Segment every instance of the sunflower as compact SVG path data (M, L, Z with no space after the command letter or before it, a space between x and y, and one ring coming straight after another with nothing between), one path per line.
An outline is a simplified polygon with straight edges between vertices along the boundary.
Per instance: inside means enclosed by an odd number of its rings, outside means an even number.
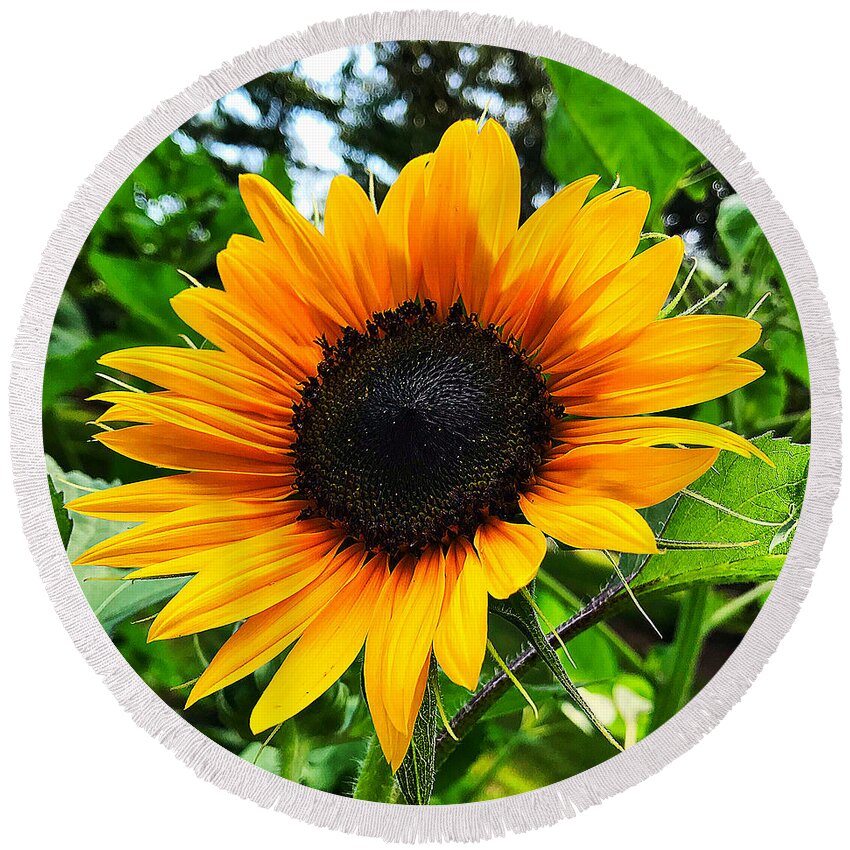
M287 720L313 702L363 653L364 690L378 738L392 770L397 770L409 746L433 656L448 678L470 690L477 688L487 641L488 596L505 599L534 580L550 537L573 548L656 553L654 534L637 509L664 501L709 469L722 449L750 457L761 453L741 437L713 425L653 414L723 396L762 375L761 367L739 356L760 338L759 323L739 317L692 315L658 319L684 257L682 240L669 237L636 254L650 202L646 192L623 186L588 197L598 178L591 176L562 188L519 227L521 169L505 129L492 120L455 122L432 153L410 161L378 209L351 177L337 176L330 185L321 232L259 175L242 175L240 192L262 239L234 235L217 260L223 288L192 287L174 297L172 307L213 348L139 347L106 354L99 363L154 385L152 391L111 391L94 397L110 405L97 421L114 424L94 438L129 458L180 473L85 495L68 506L89 516L140 523L89 549L75 564L133 568L126 578L192 576L152 622L149 641L238 624L193 687L187 706L236 681L290 649L252 711L250 726L258 734Z

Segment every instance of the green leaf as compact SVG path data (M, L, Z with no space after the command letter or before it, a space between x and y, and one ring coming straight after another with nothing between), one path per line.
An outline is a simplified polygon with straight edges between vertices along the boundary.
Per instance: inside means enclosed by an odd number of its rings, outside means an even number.
M541 658L571 699L609 743L617 749L622 749L605 726L598 719L570 678L555 650L550 644L538 621L537 616L531 601L532 597L521 591L504 600L492 599L490 604L492 610L516 626L529 640L537 650Z
M73 530L66 547L69 558L73 560L93 545L133 526L133 523L109 521L74 513L73 518ZM48 474L55 488L61 496L63 505L72 500L87 493L119 485L121 481L108 482L102 479L93 478L80 471L64 471L50 456L46 456L45 461Z
M63 545L67 549L70 538L73 528L73 523L66 508L64 506L64 499L62 493L56 489L49 474L47 480L53 509L58 528Z
M189 577L122 580L123 576L132 571L105 567L75 567L75 572L87 599L99 621L107 633L111 634L119 624L154 606L164 602L174 596L188 581Z
M67 290L62 293L52 327L48 348L48 356L66 356L73 353L88 341L89 331L85 314L81 307L71 294Z
M435 748L438 722L434 678L436 674L436 662L432 659L428 679L420 708L414 726L413 735L410 746L397 772L396 777L401 791L407 803L414 805L425 805L429 802L433 789L436 774L435 759Z
M704 156L677 131L655 113L628 95L592 76L568 66L547 59L545 64L557 96L557 103L548 120L544 156L551 173L563 184L590 174L599 174L604 188L610 187L619 173L621 184L648 190L652 201L649 218L652 228L660 229L662 211L686 174L705 161Z
M177 335L187 331L187 327L171 308L169 300L187 287L187 282L172 265L145 260L129 259L93 252L89 256L89 262L96 273L103 281L110 296L121 304L131 316L158 332L163 342L176 342Z
M701 497L703 501L683 493L677 499L663 530L664 539L710 543L755 543L742 548L711 548L689 551L673 550L651 557L630 585L636 594L669 593L696 584L759 583L777 578L790 546L804 498L810 447L794 444L788 438L776 439L768 434L752 440L775 464L775 469L755 458L748 459L723 451L713 467L687 489Z
M102 626L110 634L118 624L171 597L189 581L186 577L125 581L121 579L132 570L94 566L72 568L89 603ZM70 561L95 544L133 526L133 523L114 522L75 513L66 548ZM87 492L105 489L121 483L117 481L109 483L101 479L95 479L79 471L63 472L51 457L46 457L48 474L61 505Z
M262 176L271 182L288 200L292 200L293 183L288 170L286 159L281 155L277 153L272 153L266 158L262 172Z
M79 388L91 388L98 368L97 361L105 352L117 350L131 345L157 341L158 334L148 339L128 339L119 333L111 332L95 338L89 338L72 351L63 354L49 353L45 368L42 401L43 410L50 411L62 397L67 395ZM89 414L95 409L92 404L87 404ZM88 415L86 419L94 418Z

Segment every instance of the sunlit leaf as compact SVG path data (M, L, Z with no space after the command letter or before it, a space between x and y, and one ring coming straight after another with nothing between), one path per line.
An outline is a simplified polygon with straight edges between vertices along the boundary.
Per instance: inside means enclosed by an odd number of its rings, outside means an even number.
M186 282L174 266L145 260L126 259L93 252L89 257L90 264L105 284L108 294L117 301L134 317L162 333L162 343L176 343L178 334L187 332L186 326L171 308L169 302L172 297L186 288Z
M755 458L747 459L728 452L722 453L713 467L688 488L729 511L681 494L664 527L663 537L674 540L733 543L757 543L740 549L704 549L696 551L671 551L652 557L630 585L637 594L670 592L695 583L712 584L760 582L776 579L794 535L786 529L798 519L804 497L809 458L809 447L765 435L751 441L767 454L775 464L775 469ZM783 539L778 542L773 538L784 530ZM750 517L754 523L740 517Z
M566 65L547 60L545 64L558 99L547 124L545 154L546 163L558 180L565 184L589 174L600 174L603 188L609 188L618 174L622 185L634 186L649 191L652 201L649 219L653 228L660 228L660 214L686 174L705 160L702 154L677 131L655 113L631 97L595 77Z
M88 602L106 631L110 632L120 623L153 606L170 598L187 582L187 577L129 581L120 579L132 570L93 566L89 567L72 567ZM71 560L95 544L128 528L132 527L132 523L110 521L73 513L73 527L65 547ZM63 504L85 493L117 485L118 481L110 483L78 471L64 472L49 456L46 460L49 477Z

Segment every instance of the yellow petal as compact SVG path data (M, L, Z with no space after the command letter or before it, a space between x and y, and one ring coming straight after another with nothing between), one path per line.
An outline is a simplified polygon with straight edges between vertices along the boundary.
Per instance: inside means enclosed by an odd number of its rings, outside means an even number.
M385 704L391 720L400 731L406 732L411 716L415 716L419 706L415 705L417 686L423 664L430 654L443 599L445 583L445 567L443 555L439 547L430 547L421 557L413 569L410 582L405 588L403 598L397 600L386 638L385 681L391 683L391 693L385 695Z
M517 231L520 209L520 171L518 159L508 134L496 120L487 120L472 145L469 166L469 182L468 215L474 219L475 225L467 231L467 240L462 261L458 268L458 288L468 312L479 313L484 303L493 268L506 247Z
M243 410L273 417L291 408L291 397L284 392L278 377L251 362L225 352L210 350L195 350L170 347L139 347L108 353L98 359L100 364L135 376L186 397L200 399L233 410Z
M201 503L231 500L281 500L291 492L290 483L281 476L249 475L230 475L226 473L187 473L126 484L81 496L66 504L67 509L86 515L116 521L142 521Z
M620 552L645 553L656 553L657 549L651 529L637 511L620 502L587 494L576 495L575 500L568 500L564 494L539 485L520 497L520 508L529 522L554 538L570 546L582 549L608 549Z
M590 176L570 184L559 191L525 221L505 248L494 269L481 313L483 322L492 322L498 326L505 325L510 332L518 333L521 328L517 326L518 315L530 307L528 299L538 292L541 285L552 281L557 272L564 250L564 238L598 177Z
M386 242L374 207L359 185L350 177L341 174L332 180L326 202L324 225L325 238L339 265L352 285L351 297L358 299L367 315L393 307L390 280L390 272Z
M475 542L485 577L489 594L496 598L506 598L528 584L536 575L546 551L545 537L538 529L528 525L509 523L495 517L491 517L476 530Z
M663 501L690 484L708 470L718 457L719 449L700 449L658 448L611 444L581 446L568 451L555 453L553 458L542 465L535 474L537 481L547 489L562 492L571 500L581 499L585 493L616 500L635 508L646 507Z
M362 304L351 298L351 283L337 267L330 249L324 238L271 183L258 175L244 174L239 177L240 192L251 217L266 243L275 247L281 274L290 281L297 282L306 299L319 311L342 327L347 325L360 326L367 317Z
M772 465L772 461L757 447L745 439L732 432L715 425L673 417L645 416L563 421L556 424L552 436L570 446L607 443L623 443L642 446L683 445L714 447L734 452L744 457L755 456Z
M582 353L585 365L575 370L570 359L551 366L553 390L567 389L571 396L585 396L654 383L660 383L710 369L751 348L760 338L761 326L754 320L732 316L684 316L654 322L646 327L633 339L621 348L605 356L591 359Z
M403 623L404 609L408 599L408 590L412 582L415 566L414 558L407 556L394 568L376 605L375 615L367 636L363 673L368 704L378 738L384 753L393 770L397 770L409 746L417 713L424 693L431 653L429 648L418 672L412 698L406 714L399 714L399 683L394 677L391 666L391 655L396 651L398 630Z
M151 625L148 641L187 635L239 621L267 609L304 588L326 569L343 539L341 533L329 527L321 528L323 521L310 521L288 526L216 549L212 558L197 553L168 563L183 572L197 571L197 575L170 600ZM310 531L300 531L306 526Z
M275 475L290 475L292 468L291 458L274 448L228 436L221 436L204 433L202 428L196 429L162 423L149 425L139 425L95 434L93 438L119 453L138 461L159 467L177 470L241 473Z
M553 395L562 403L568 413L581 416L621 417L673 409L688 406L723 396L755 380L764 374L764 369L754 362L740 358L734 358L703 371L697 371L666 381L648 380L637 371L631 381L625 375L621 376L618 383L608 387L600 387L594 395L573 396L566 380L562 386L552 388Z
M487 121L479 134L475 121L465 120L454 124L446 131L429 165L421 224L422 230L424 286L426 296L436 301L444 312L462 294L467 311L476 312L481 308L493 267L516 230L519 216L520 182L518 161L509 138L503 128L495 121Z
M374 675L364 674L367 685L367 693L373 694L369 699L369 709L379 742L386 759L390 765L393 773L397 771L406 754L411 742L416 716L415 711L410 718L405 731L399 731L390 719L386 706L384 692L375 684ZM421 670L413 703L417 710L421 703L427 681L430 663L430 653Z
M338 554L315 580L294 595L264 611L249 618L222 646L193 688L186 703L186 708L206 696L229 685L250 674L277 656L300 636L310 623L321 616L325 608L357 574L365 558L363 546L355 545Z
M520 304L529 304L522 330L522 345L529 351L537 350L557 320L570 304L578 300L591 285L626 262L636 250L649 205L649 198L646 193L628 187L603 193L584 206L568 230L554 245L559 249L551 272L542 280L532 281L528 290L520 296Z
M421 219L425 193L425 170L433 155L427 154L411 160L403 169L388 191L380 208L378 218L385 235L389 260L394 305L415 298L421 286L423 245L421 235Z
M453 303L457 296L457 282L459 259L467 240L467 231L474 225L468 214L469 174L470 151L477 133L475 121L468 120L453 123L445 133L429 165L421 224L422 230L423 253L424 293L444 311Z
M684 245L680 237L673 237L656 244L588 287L561 315L544 341L537 358L544 371L586 347L603 340L616 338L621 345L655 320L667 297L682 262Z
M280 374L282 388L291 387L290 397L296 398L295 385L314 370L321 351L312 341L305 342L281 321L272 326L265 318L279 311L269 311L268 305L259 313L252 305L248 310L240 307L237 300L221 290L194 287L181 292L170 300L172 307L180 318L220 349L240 355L266 369Z
M577 298L593 283L631 258L637 248L650 203L649 194L629 186L600 194L588 203L576 231L580 254L571 273L567 289L572 298ZM609 238L596 238L607 233Z
M292 415L282 414L279 420L270 420L264 417L235 412L207 402L185 398L169 392L143 393L124 391L99 393L88 400L110 403L112 407L98 417L97 422L129 422L149 424L170 424L195 430L207 435L230 439L250 445L259 443L270 448L275 447L279 450L287 450L293 439L289 425Z
M464 538L459 538L450 545L446 559L446 593L438 627L434 639L434 652L440 666L450 679L471 691L476 690L486 649L487 629L488 596L486 579L478 557L471 545Z
M386 559L378 557L366 563L358 575L347 584L306 629L273 678L255 706L250 719L251 730L256 734L285 721L300 711L325 692L354 661L363 644L374 615L378 599L387 577Z
M237 541L244 541L254 536L294 522L304 502L249 502L221 501L203 503L172 512L117 534L91 547L74 561L74 565L99 565L120 568L132 567L137 568L163 562Z
M267 336L274 336L276 329L280 329L285 336L296 341L298 346L310 347L323 332L330 338L339 331L339 324L311 305L308 293L298 289L297 282L283 275L277 249L258 240L238 234L229 239L226 249L217 255L217 265L226 293L264 328ZM275 309L269 310L270 303Z

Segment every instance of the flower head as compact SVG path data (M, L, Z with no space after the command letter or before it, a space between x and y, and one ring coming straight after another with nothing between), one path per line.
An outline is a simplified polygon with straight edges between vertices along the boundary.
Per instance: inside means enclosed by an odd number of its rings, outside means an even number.
M705 316L658 319L683 258L682 240L668 238L636 254L650 198L637 188L616 188L586 200L597 179L589 176L562 189L518 228L521 171L509 138L498 122L452 124L434 153L414 159L402 171L377 213L355 181L342 175L331 183L321 233L262 177L243 176L240 192L263 239L234 236L217 261L224 289L191 288L172 299L174 310L216 348L143 347L106 354L99 362L162 388L149 392L107 392L96 398L111 405L98 421L128 424L95 437L126 457L180 472L75 499L68 507L89 515L141 523L91 548L75 563L134 568L128 577L193 576L155 618L148 639L171 638L240 622L193 688L189 705L245 676L292 647L250 717L255 733L276 726L311 703L353 663L363 648L366 695L380 743L394 770L408 749L433 654L446 675L471 691L477 687L487 640L488 596L504 599L532 581L546 552L546 535L572 547L655 553L654 535L637 509L665 500L708 470L722 448L747 456L761 453L743 439L716 426L652 414L718 397L757 378L763 370L739 355L758 341L760 326L748 318Z

